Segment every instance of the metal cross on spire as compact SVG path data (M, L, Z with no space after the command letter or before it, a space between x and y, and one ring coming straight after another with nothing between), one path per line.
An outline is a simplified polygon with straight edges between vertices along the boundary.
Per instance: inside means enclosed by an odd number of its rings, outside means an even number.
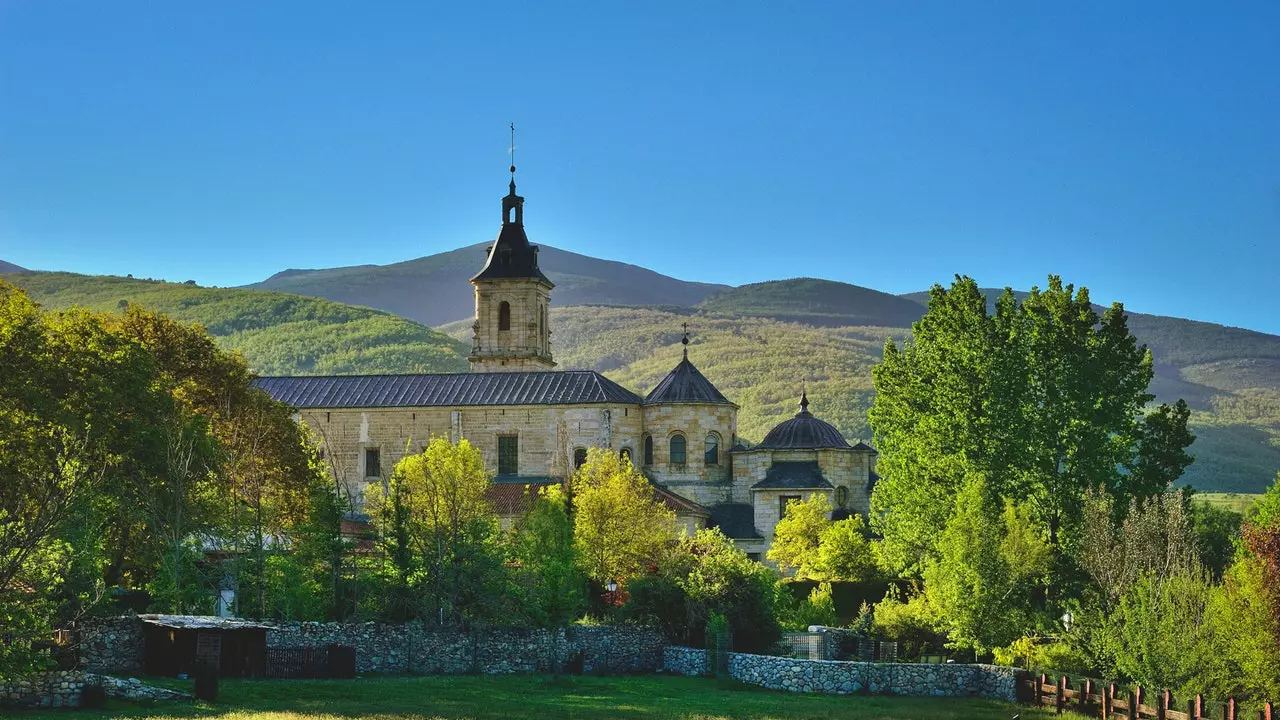
M514 182L514 174L516 169L514 161L514 152L516 148L514 140L514 123L512 122L510 126L511 139L509 148L510 160L510 172L512 176L512 182Z
M681 340L683 347L683 358L687 360L688 355L689 335L687 322L682 322L682 328L684 332Z

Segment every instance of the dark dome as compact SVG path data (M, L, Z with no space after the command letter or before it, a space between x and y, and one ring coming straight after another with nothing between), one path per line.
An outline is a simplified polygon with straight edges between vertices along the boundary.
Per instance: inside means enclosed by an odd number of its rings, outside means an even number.
M833 425L817 418L808 411L807 396L802 396L801 411L793 418L779 424L769 431L762 442L751 449L771 449L775 450L832 448L851 449L844 437Z

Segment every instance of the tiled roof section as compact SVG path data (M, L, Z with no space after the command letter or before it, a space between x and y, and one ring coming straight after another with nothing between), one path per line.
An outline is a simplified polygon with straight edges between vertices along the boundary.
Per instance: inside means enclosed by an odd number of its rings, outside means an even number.
M754 525L754 509L751 504L743 503L721 503L710 507L711 527L717 527L728 537L732 539L754 539L763 537Z
M817 461L782 461L773 463L766 473L765 479L753 485L753 489L828 489L833 487L824 477Z
M647 404L680 403L732 404L686 357L648 394L644 401Z
M860 441L851 448L855 450L869 452L873 454L878 454L878 451L871 446L864 442Z
M254 384L275 399L298 409L470 406L641 403L639 396L594 371L576 370L570 371L389 375L266 377L255 379Z
M678 515L696 515L706 517L710 515L710 511L706 508L658 485L654 485L654 497Z
M831 448L850 449L849 445L840 432L832 425L817 418L804 409L794 417L779 424L771 430L760 444L752 448L753 450L764 449L808 449Z
M505 517L515 517L522 516L532 508L541 488L553 484L559 484L558 481L542 478L527 478L525 482L496 482L489 487L486 492L486 498L497 515Z

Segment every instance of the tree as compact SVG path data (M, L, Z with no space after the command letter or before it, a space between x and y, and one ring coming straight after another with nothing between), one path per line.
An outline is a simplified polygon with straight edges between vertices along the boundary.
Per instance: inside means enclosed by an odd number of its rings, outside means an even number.
M808 500L788 503L784 516L776 526L773 543L766 557L777 564L780 569L794 571L794 580L842 581L856 582L868 579L874 574L876 566L861 516L854 515L834 522L827 517L831 509L824 494L816 493Z
M956 500L957 509L939 539L939 556L927 565L924 573L926 597L950 639L950 646L983 653L1012 642L1030 622L1035 590L1041 586L1049 555L1048 546L1026 509L997 497L980 474L968 481Z
M574 543L579 565L589 578L603 585L612 580L622 583L640 573L646 565L660 564L677 538L674 513L655 501L653 487L646 478L634 469L629 460L605 449L591 448L586 461L571 478L574 508Z
M994 314L989 312L985 295L971 278L958 277L949 291L937 286L931 291L928 312L913 328L913 337L901 350L890 340L874 373L877 395L869 417L880 450L879 471L883 477L872 495L872 526L884 536L883 557L899 572L916 573L926 558L938 555L938 537L955 508L949 501L971 473L983 474L995 494L1024 502L1033 521L1045 527L1058 578L1069 572L1067 560L1080 528L1084 495L1099 487L1127 508L1131 500L1162 491L1187 465L1186 446L1191 442L1185 405L1161 408L1144 416L1152 370L1151 354L1132 337L1122 305L1116 304L1099 317L1087 294L1051 275L1047 290L1034 289L1019 303L1009 289L996 301Z
M464 439L455 445L436 436L421 453L404 457L396 466L386 488L370 485L367 505L395 566L402 600L413 602L418 596L426 600L426 606L415 604L403 609L412 616L428 618L441 623L492 615L502 596L502 565L497 540L497 519L484 497L490 482L479 451Z
M1160 493L1146 500L1135 499L1120 521L1116 521L1115 501L1101 492L1088 493L1084 502L1082 530L1076 556L1081 568L1088 574L1100 592L1103 612L1110 611L1122 596L1145 575L1150 575L1157 584L1174 575L1190 575L1200 571L1198 542L1185 499L1180 491Z
M573 537L574 525L568 511L566 495L560 485L551 485L541 489L530 510L518 522L511 544L511 556L519 564L518 580L521 590L521 608L527 619L536 626L561 627L577 619L586 608L585 578L578 567Z

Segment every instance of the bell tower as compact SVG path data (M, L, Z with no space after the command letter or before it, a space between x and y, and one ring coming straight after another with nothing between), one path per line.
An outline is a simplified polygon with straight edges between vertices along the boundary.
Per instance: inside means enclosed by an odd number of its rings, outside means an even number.
M538 268L538 248L529 243L523 224L523 198L516 194L513 141L509 194L502 199L503 221L497 240L487 249L487 258L482 270L470 280L475 289L475 316L472 352L468 358L471 372L549 371L557 365L552 359L550 343L549 312L550 292L555 285Z

